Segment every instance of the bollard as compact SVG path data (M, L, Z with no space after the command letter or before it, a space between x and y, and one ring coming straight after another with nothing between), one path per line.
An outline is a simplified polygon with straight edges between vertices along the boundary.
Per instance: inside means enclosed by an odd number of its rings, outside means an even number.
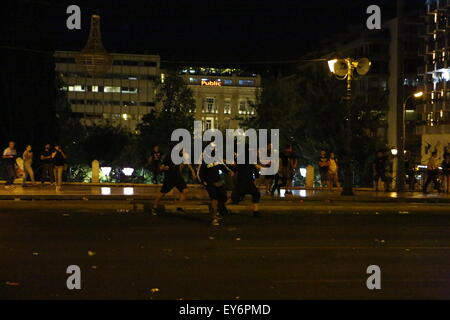
M313 189L314 185L314 168L312 165L308 165L307 167L306 178L306 188L309 189Z
M92 175L91 182L94 183L99 183L100 172L100 168L99 161L95 160L93 160L92 163Z

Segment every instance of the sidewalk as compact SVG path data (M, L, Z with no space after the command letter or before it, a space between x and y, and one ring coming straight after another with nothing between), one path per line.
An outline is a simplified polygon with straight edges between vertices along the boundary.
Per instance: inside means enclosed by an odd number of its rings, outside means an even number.
M14 189L6 189L0 186L0 200L116 200L139 201L149 201L153 199L159 191L161 185L123 184L119 185L115 184L64 184L61 192L56 192L55 187L48 184L44 185L40 185L23 187L16 185ZM420 192L407 192L399 194L395 192L377 192L366 189L355 189L355 196L341 196L339 191L295 189L293 195L285 196L283 189L280 197L276 196L273 198L261 189L262 201L281 202L286 203L291 201L296 202L300 201L304 202L315 201L327 203L334 202L353 202L386 203L450 203L450 194L443 194L433 193L425 195ZM202 185L189 185L190 191L189 198L195 200L208 200L208 196ZM178 191L174 190L166 197L170 199L178 196Z

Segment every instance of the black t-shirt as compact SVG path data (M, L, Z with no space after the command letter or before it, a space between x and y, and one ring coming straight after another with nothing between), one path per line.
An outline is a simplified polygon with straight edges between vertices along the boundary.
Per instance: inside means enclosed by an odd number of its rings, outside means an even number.
M324 164L328 162L330 160L326 157L319 157L318 161L320 165L321 164ZM324 172L328 172L329 168L329 164L321 166L319 165L319 171Z
M289 160L294 160L298 159L298 155L293 151L283 151L280 156L281 162L283 167L288 167L289 164Z
M162 164L165 166L169 167L167 171L166 169L164 172L165 179L176 180L176 179L180 179L182 178L181 176L180 165L175 165L172 160L170 156L166 156Z
M41 154L41 156L45 157L49 157L51 158L42 160L42 163L45 164L51 164L53 161L52 157L51 159L52 153L50 150L44 150Z
M150 156L151 158L151 163L150 161L151 166L159 166L159 165L161 161L161 154L158 150L158 152L152 151Z
M384 157L379 157L381 158L376 158L374 162L375 167L375 171L378 172L384 172L386 171L387 163L387 159Z
M203 162L200 167L199 172L199 177L201 181L210 184L218 183L222 181L223 183L222 175L223 173L227 173L230 169L222 163L215 163L207 164Z
M243 184L248 185L249 183L253 183L255 179L259 177L259 172L255 165L253 164L238 164L236 167L237 177L237 181L238 185Z
M442 165L441 165L443 169L444 174L449 175L450 175L450 162L446 162L445 159L442 163Z
M57 166L63 166L65 163L65 159L60 151L56 151L56 154L54 158L53 157L54 163L54 165Z

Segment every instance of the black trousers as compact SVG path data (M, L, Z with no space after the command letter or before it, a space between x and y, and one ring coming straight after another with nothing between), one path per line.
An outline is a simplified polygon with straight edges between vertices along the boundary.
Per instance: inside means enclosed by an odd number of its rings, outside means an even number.
M426 192L430 183L433 182L434 187L440 191L440 184L438 180L438 178L439 174L437 170L429 170L427 174L427 178L425 183L423 187L423 192Z
M43 183L47 180L51 182L52 184L55 180L54 177L53 164L49 163L51 164L46 163L48 164L43 164L41 168L41 182Z
M254 183L250 183L246 185L238 184L232 192L231 197L232 200L234 204L238 204L243 198L244 196L248 194L252 196L252 203L259 203L260 201L260 192L258 188L256 187Z
M12 185L14 182L16 174L15 169L15 164L9 163L7 163L6 166L6 175L7 173L6 181L6 185Z
M160 164L158 163L154 165L152 165L150 170L152 174L152 182L153 184L157 184L158 182L158 178L160 174L160 167L159 169Z

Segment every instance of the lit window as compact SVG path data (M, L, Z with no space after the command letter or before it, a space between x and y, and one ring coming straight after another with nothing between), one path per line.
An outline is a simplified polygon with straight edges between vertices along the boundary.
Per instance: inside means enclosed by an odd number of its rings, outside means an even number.
M115 93L120 93L120 89L121 89L120 87L106 86L104 88L104 92Z
M215 107L215 98L211 97L206 97L204 101L204 107L203 112L206 113L217 113L217 111Z
M246 100L240 100L239 103L239 114L246 114L247 112L247 104Z
M231 114L231 100L229 99L225 99L224 102L224 114Z
M239 85L244 86L253 86L254 84L254 80L239 80Z

